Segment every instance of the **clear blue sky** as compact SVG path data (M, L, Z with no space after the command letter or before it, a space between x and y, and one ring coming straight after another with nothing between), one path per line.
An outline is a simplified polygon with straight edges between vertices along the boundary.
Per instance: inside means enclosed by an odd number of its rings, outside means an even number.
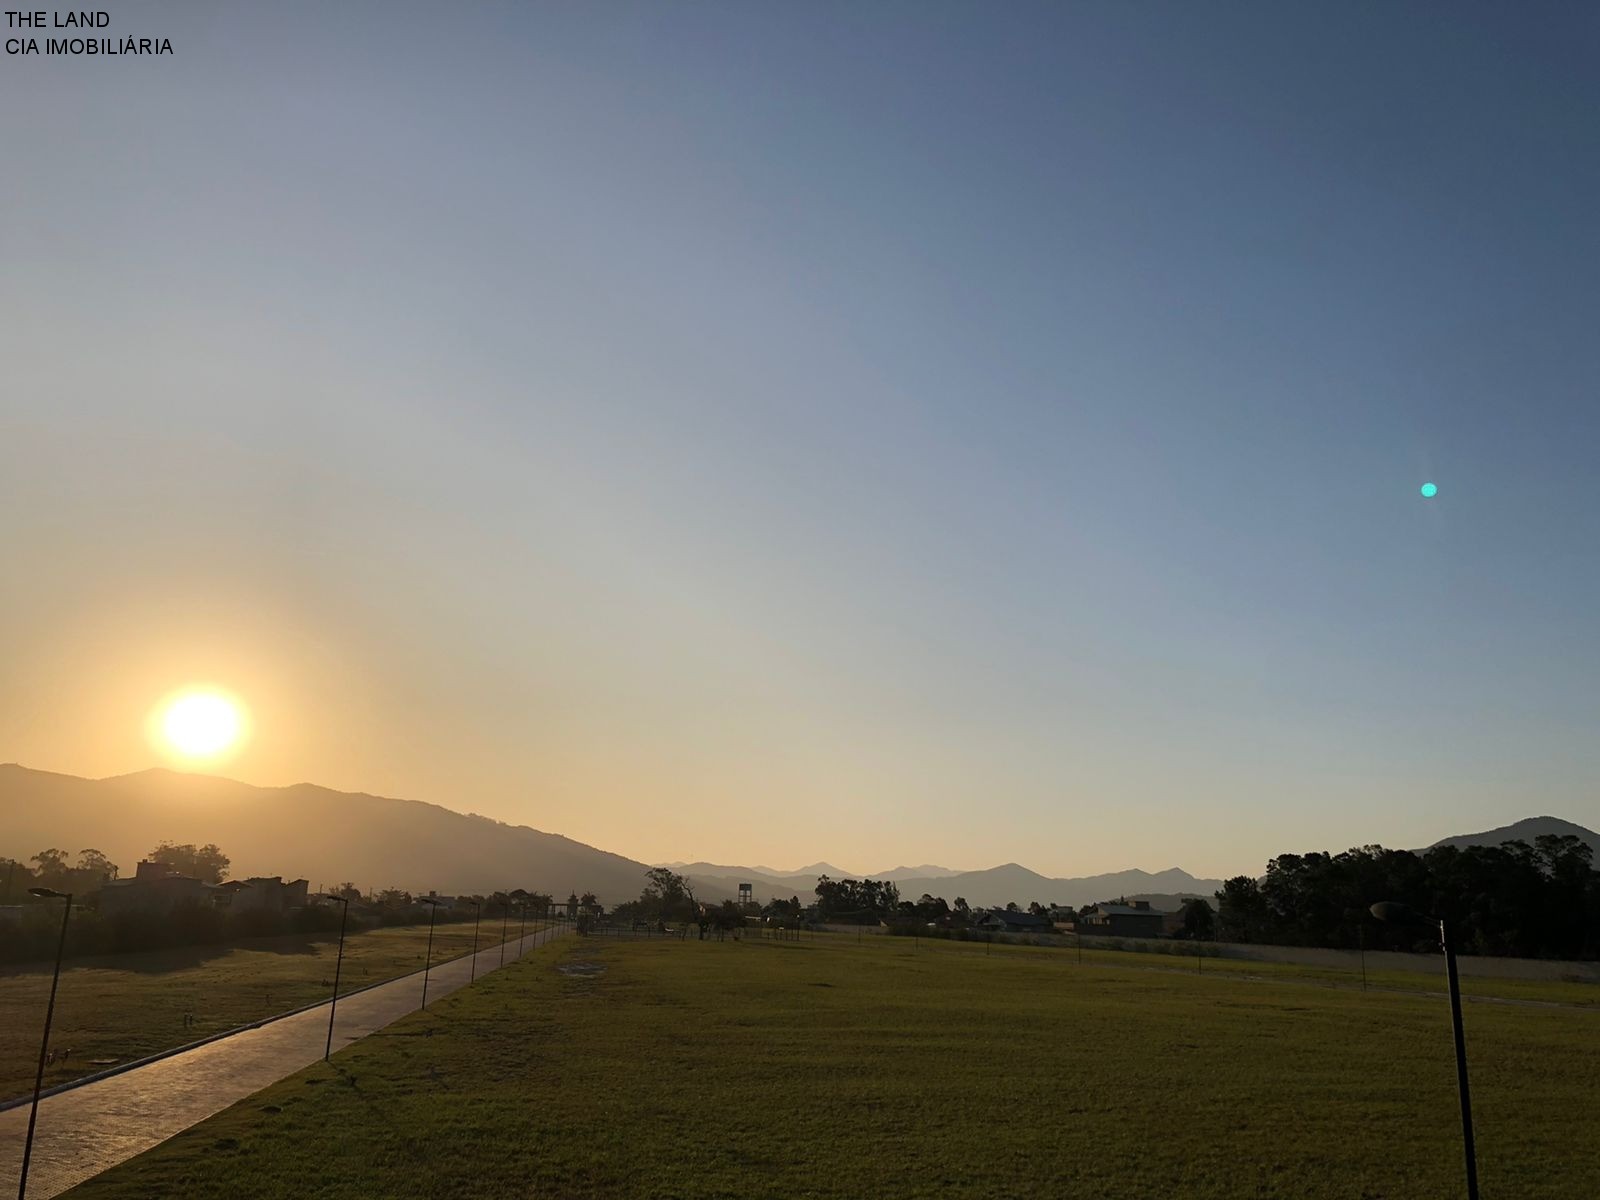
M1051 874L1179 865L1205 875L1259 870L1268 854L1379 841L1403 847L1545 811L1600 826L1600 536L1600 338L1600 14L1592 5L1294 4L127 4L105 34L171 37L173 58L0 61L4 166L0 523L0 758L91 775L149 766L141 719L162 691L197 679L228 686L252 706L254 738L225 772L263 784L302 779L426 799L559 831L644 859L982 866L1013 859Z

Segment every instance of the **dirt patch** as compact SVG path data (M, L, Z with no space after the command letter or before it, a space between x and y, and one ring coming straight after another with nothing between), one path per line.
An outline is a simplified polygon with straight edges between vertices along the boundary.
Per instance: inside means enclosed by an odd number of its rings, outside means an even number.
M592 962L584 962L561 965L556 968L562 974L574 977L592 977L604 973L606 969L604 965Z

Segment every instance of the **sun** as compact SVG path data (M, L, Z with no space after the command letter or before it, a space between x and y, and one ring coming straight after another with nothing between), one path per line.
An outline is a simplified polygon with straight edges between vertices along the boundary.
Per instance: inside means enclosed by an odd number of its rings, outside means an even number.
M215 759L238 747L246 735L248 722L243 705L232 696L213 688L190 688L173 695L158 706L153 728L157 741L166 749L186 759Z

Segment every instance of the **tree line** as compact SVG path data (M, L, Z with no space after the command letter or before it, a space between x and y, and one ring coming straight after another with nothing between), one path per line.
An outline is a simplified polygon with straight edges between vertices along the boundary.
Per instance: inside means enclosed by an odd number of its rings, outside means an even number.
M341 910L333 905L310 904L287 910L248 907L238 910L193 900L166 907L100 913L93 904L92 894L118 878L118 867L97 849L80 850L75 864L69 853L52 847L24 861L0 856L0 904L23 906L18 914L0 921L0 962L44 961L54 954L60 919L58 905L33 902L28 887L47 887L74 895L66 949L68 957L103 955L191 946L230 946L258 938L288 935L335 935L340 927ZM363 894L352 882L342 882L328 891L350 902L350 929L427 923L431 916L421 897L403 889L389 888ZM518 888L481 895L459 896L453 908L441 908L432 916L438 923L517 920L522 912L541 915L554 902L550 893ZM219 885L229 875L230 859L218 846L161 842L146 858L168 864L180 875ZM575 903L594 904L593 893L587 893Z
M1426 930L1378 925L1369 916L1371 903L1393 899L1450 922L1461 951L1476 954L1576 959L1600 957L1600 871L1594 870L1592 848L1574 835L1542 835L1530 843L1512 840L1497 846L1439 846L1420 853L1366 846L1339 853L1282 854L1270 860L1263 878L1234 877L1218 893L1218 936L1227 941L1346 948L1362 946L1401 949L1437 947L1437 937Z
M45 887L83 898L120 878L119 866L99 849L87 848L79 850L74 864L71 852L57 848L46 848L24 861L0 855L0 904L16 904L26 900L29 887ZM148 853L146 860L166 863L178 874L212 884L221 884L229 874L230 858L215 844L198 845L161 841Z

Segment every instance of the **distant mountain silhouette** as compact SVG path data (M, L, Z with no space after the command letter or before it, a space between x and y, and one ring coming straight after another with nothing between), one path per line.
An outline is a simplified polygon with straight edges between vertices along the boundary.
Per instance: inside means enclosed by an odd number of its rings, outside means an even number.
M814 874L818 875L827 874L832 875L841 871L843 869L823 861L798 868L793 871L783 873L789 875L797 875Z
M557 893L592 890L609 906L639 896L647 865L555 834L450 810L435 804L338 791L309 784L267 789L221 778L156 769L98 781L0 763L0 853L25 859L44 848L100 849L130 875L139 858L161 840L219 844L231 858L234 877L258 874L308 878L315 887L349 880L363 888L397 886L413 891L476 892L522 887ZM1212 897L1221 880L1197 878L1178 868L1152 873L1138 869L1078 878L1051 878L1011 862L982 871L953 871L938 866L902 867L866 877L893 880L906 900L927 892L952 902L959 895L975 907L1037 901L1077 906L1120 897L1148 899L1156 908L1176 909L1187 896ZM792 873L697 862L668 864L691 879L700 898L716 902L735 896L739 882L753 883L757 899L813 896L818 875L862 878L824 861ZM1541 815L1493 830L1444 838L1434 845L1496 845L1507 840L1533 841L1542 834L1577 835L1593 848L1600 863L1600 834L1568 821Z
M363 889L396 886L412 891L481 892L520 887L565 896L590 889L607 905L637 898L645 883L646 865L558 835L453 811L434 804L337 791L309 784L267 789L217 777L153 770L98 781L0 764L0 852L23 860L45 848L102 850L130 877L137 861L159 841L216 843L230 856L232 876L267 875L309 878L313 887L350 881ZM720 900L734 895L709 882L696 888L703 899Z
M881 880L898 881L902 879L941 879L963 874L960 870L942 867L932 864L924 864L916 867L899 866L890 870L871 874L870 878Z
M960 895L973 907L1000 905L1014 901L1025 905L1033 900L1078 906L1120 897L1148 899L1154 907L1170 910L1180 909L1183 900L1196 895L1210 899L1222 885L1221 880L1195 878L1177 867L1155 873L1133 870L1079 878L1048 878L1012 862L989 870L954 872L941 876L908 875L893 879L903 899L914 900L925 892L953 902ZM806 900L815 892L816 874L774 876L759 870L695 862L681 869L699 882L734 890L741 881L752 883L757 900L797 895ZM887 874L865 876L876 879L893 878Z
M1506 841L1520 840L1532 845L1537 837L1544 835L1575 835L1592 847L1596 864L1600 866L1600 834L1569 821L1549 816L1539 816L1520 820L1510 825L1478 833L1446 837L1432 846L1454 846L1458 848L1473 846L1496 846Z
M785 878L810 875L814 876L827 875L831 877L843 876L849 878L849 873L840 868L826 862L819 862L788 871L758 865L750 869L767 876L777 878ZM727 870L737 871L743 868L733 867Z

